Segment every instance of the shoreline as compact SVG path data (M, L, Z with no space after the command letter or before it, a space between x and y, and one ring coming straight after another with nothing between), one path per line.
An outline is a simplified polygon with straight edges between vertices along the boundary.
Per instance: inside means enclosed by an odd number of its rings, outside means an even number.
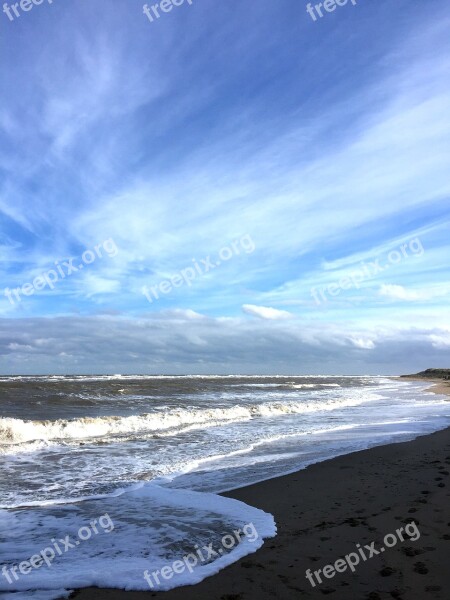
M401 376L394 379L400 379L408 381L417 381L425 383L431 383L430 387L424 391L430 391L437 394L441 394L450 396L450 381L439 378L427 378L416 376L410 375L412 376Z
M164 592L147 591L137 592L114 589L86 588L74 592L69 598L80 600L145 600L156 597L162 600L254 600L276 598L321 598L326 594L335 600L347 600L352 597L364 600L382 600L389 598L401 600L447 599L450 588L450 573L447 566L450 537L450 427L445 429L404 442L397 442L351 453L311 465L305 469L221 494L261 509L274 515L278 528L277 537L267 540L258 551L239 560L218 573L194 585L180 587ZM414 521L420 533L420 539L400 541L381 555L360 563L353 572L335 573L330 580L319 574L323 583L312 586L306 576L307 568L313 572L356 550L356 544L364 545L376 541L378 547L384 536ZM450 382L429 380L432 385L426 390L450 396Z

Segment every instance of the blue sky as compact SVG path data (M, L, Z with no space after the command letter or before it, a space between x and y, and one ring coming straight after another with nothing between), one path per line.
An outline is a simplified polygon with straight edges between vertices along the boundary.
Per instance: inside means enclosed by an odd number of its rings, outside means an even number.
M450 364L449 294L450 222L450 17L447 4L407 0L359 0L313 22L306 12L306 2L287 0L252 2L193 0L150 23L136 0L57 0L37 6L12 21L0 12L0 373L396 373ZM9 297L4 291L18 289L70 260L79 267L84 252L108 241L113 249L49 286ZM234 247L240 250L208 272L197 273L191 284L173 285L150 302L143 293L209 257L215 265L222 249ZM252 240L244 250L242 239Z

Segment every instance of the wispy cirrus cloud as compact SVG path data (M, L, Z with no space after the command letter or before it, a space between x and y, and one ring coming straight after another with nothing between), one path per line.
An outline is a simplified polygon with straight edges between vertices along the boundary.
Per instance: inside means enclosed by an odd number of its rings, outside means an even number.
M166 294L152 310L157 315L177 314L200 327L206 318L237 326L242 335L252 334L246 327L283 327L284 320L312 323L334 332L338 324L349 322L349 333L338 327L344 343L371 361L380 348L376 331L391 325L393 310L401 310L402 333L391 344L417 342L409 321L429 332L420 341L420 347L443 337L436 330L448 323L449 196L450 130L448 69L450 65L449 17L443 6L431 12L419 3L381 1L328 21L320 32L287 0L279 4L199 5L149 27L139 3L94 0L88 5L53 5L49 11L34 11L4 30L8 51L0 56L2 71L0 126L0 288L20 286L34 275L111 237L121 250L114 260L101 262L59 284L57 290L38 292L15 307L0 298L0 313L15 322L49 317L105 314L134 323L150 310L141 290L211 254L247 233L255 241L255 251L213 269L193 285ZM311 297L311 287L324 287L417 236L425 249L317 307ZM162 355L174 357L165 338L159 344ZM190 340L202 345L205 339L191 331ZM137 330L131 325L129 344L134 347ZM327 356L325 346L314 357ZM92 14L103 15L93 25ZM443 343L433 349L446 353Z

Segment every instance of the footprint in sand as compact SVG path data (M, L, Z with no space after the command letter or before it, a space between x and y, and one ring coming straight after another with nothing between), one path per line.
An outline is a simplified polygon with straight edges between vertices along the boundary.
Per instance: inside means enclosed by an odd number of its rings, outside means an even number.
M397 571L394 569L390 567L384 567L379 573L382 577L386 577L390 576Z
M426 566L423 562L418 562L414 564L414 572L424 575L428 573L429 572L427 567Z
M417 548L409 547L405 547L401 549L401 552L407 556L412 557L416 556L423 553L425 551L424 550Z

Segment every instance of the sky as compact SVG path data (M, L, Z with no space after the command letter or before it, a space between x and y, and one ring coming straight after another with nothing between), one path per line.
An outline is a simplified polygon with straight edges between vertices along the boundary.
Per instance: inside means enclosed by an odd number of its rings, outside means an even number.
M0 11L0 374L129 373L201 374L401 374L432 367L450 367L449 273L450 245L450 17L448 3L417 0L359 0L312 19L303 0L192 0L150 21L138 0L46 0L24 12Z

